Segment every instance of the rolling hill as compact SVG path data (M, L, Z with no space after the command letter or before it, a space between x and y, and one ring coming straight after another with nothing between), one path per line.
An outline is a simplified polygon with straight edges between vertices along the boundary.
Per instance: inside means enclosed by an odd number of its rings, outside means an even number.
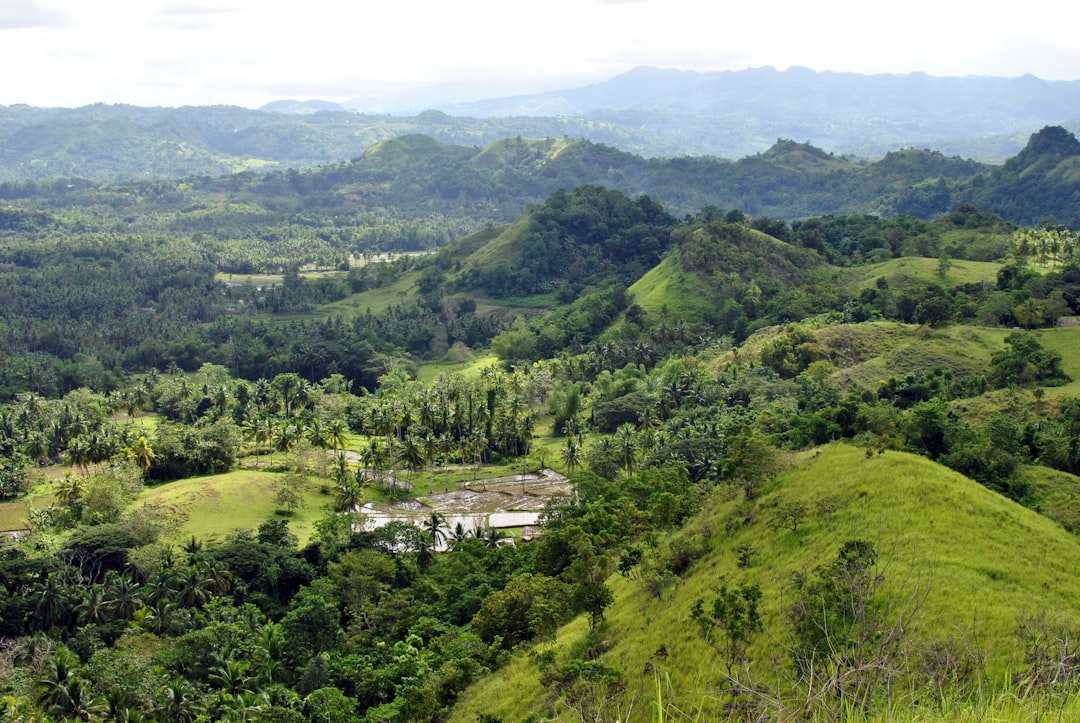
M1080 563L1080 541L1053 523L926 459L902 453L867 455L860 449L839 444L802 456L759 497L749 502L718 489L700 515L646 556L640 568L607 581L615 595L604 622L593 631L580 617L534 651L519 651L505 668L467 690L450 720L517 720L532 716L572 718L585 707L624 720L703 720L729 716L734 705L770 718L840 710L858 711L858 695L873 686L875 698L867 711L884 717L887 691L889 715L901 720L949 715L940 705L957 705L966 690L1023 679L1032 669L1024 654L1034 628L1046 633L1080 620L1080 588L1070 570ZM798 610L814 580L835 570L854 539L874 548L859 592L861 611L877 633L864 639L835 619L835 646L857 645L823 652L835 665L813 686L798 674L791 654L799 649ZM722 633L708 639L694 617L695 602L710 604L721 586L757 585L760 592L761 633L750 633L744 661L727 670ZM658 590L648 580L678 558L686 569ZM860 675L857 662L876 669L881 676ZM805 514L792 525L788 515L794 504ZM733 676L742 694L731 695Z

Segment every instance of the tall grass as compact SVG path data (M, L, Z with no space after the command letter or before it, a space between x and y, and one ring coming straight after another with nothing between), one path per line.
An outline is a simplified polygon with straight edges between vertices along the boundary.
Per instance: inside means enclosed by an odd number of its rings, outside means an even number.
M659 561L681 549L694 559L674 583L655 598L640 580L614 575L606 581L616 598L607 611L600 664L622 671L632 709L625 721L786 720L815 721L1080 720L1080 703L1061 693L1021 689L1005 676L1026 671L1025 649L1018 635L1020 615L1046 609L1080 621L1080 581L1072 572L1080 567L1080 541L1052 522L925 458L893 451L867 457L864 450L838 444L798 458L795 466L748 502L740 494L718 487L699 515L670 537L657 540L653 554ZM876 602L885 614L882 619L905 637L901 655L888 661L890 672L863 703L822 692L836 690L815 680L812 695L795 670L789 648L793 640L787 612L797 591L792 580L836 559L839 546L851 539L871 540L879 554ZM759 609L766 629L750 645L747 666L735 682L727 678L725 666L690 617L695 600L709 599L719 581L758 583L764 595ZM558 696L541 684L539 670L523 652L506 668L469 689L450 720L471 721L480 711L506 719L574 720L572 712L558 708ZM951 666L935 679L926 665L934 645L949 644L972 659L973 670L954 680ZM561 661L571 660L589 630L580 618L561 630L549 645ZM815 511L794 530L769 523L782 505L800 503ZM741 544L752 544L759 552L750 566L739 568L735 551ZM816 502L835 500L827 515Z

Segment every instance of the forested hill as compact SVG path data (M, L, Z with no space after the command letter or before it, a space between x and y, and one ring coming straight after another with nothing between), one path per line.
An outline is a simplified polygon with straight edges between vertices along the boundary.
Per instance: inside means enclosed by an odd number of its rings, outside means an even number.
M573 300L584 287L603 282L614 282L626 287L659 262L668 247L676 220L657 203L646 196L633 200L620 193L595 186L582 186L571 192L559 191L492 239L483 233L463 240L444 249L438 262L448 273L450 288L497 297L524 296L557 292L563 301Z
M305 168L354 158L372 144L390 137L420 133L447 143L484 146L507 136L583 138L647 157L713 156L734 159L764 152L778 137L806 140L837 154L874 158L904 147L933 148L948 154L998 163L1016 153L1032 131L1049 124L1064 124L1075 132L1080 118L1080 83L1023 78L936 78L920 74L867 76L849 73L816 73L801 67L779 72L771 67L724 73L700 73L639 67L603 83L544 94L441 107L433 99L384 104L279 101L255 110L231 106L160 108L97 104L78 108L37 108L24 105L0 106L0 181L84 178L100 181L175 178L194 175L217 175L249 169Z
M704 207L736 208L752 216L768 216L785 220L832 214L910 215L928 219L972 203L1016 223L1037 223L1048 219L1080 227L1080 144L1070 132L1055 125L1033 135L1024 151L999 168L930 151L910 149L891 153L875 163L854 163L807 144L780 139L767 152L736 161L707 158L647 159L590 141L503 139L480 149L444 144L424 136L405 136L379 142L353 161L304 172L228 178L207 184L208 189L233 189L275 198L275 203L326 206L359 204L493 220L509 220L555 191L593 183L632 195L647 194L677 216L695 212Z
M870 214L930 218L971 203L1015 223L1028 224L1048 220L1080 227L1080 143L1065 129L1051 126L1033 135L1027 148L1000 168L929 151L911 149L894 152L874 163L856 163L804 143L780 140L764 153L736 161L707 158L647 159L601 144L578 140L503 138L482 148L444 143L427 135L405 135L378 141L353 160L302 171L294 170L107 185L79 182L0 184L0 201L40 206L109 206L133 217L169 210L174 232L222 230L250 235L252 226L274 220L305 226L331 219L334 225L395 226L392 234L376 234L378 243L416 249L439 245L477 229L487 221L508 222L555 191L596 184L634 196L645 193L678 217L707 207L736 208L749 215L789 220L822 215Z

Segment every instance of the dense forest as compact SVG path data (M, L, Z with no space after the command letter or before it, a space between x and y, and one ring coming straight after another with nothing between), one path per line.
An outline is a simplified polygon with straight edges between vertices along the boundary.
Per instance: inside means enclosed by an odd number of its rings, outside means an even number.
M1080 556L1080 326L1080 246L1066 171L1080 154L1072 135L1047 128L1002 169L946 176L967 163L909 151L857 168L808 146L786 143L715 178L757 178L757 202L737 207L704 181L710 161L678 160L656 194L599 184L584 169L619 152L583 143L507 139L479 152L414 136L381 143L359 160L320 169L127 184L58 181L0 186L0 522L13 533L0 546L0 709L7 720L315 721L729 719L863 720L894 716L929 719L1053 708L1071 717L1080 672L1070 642L1080 619L1068 566ZM916 529L930 551L953 529L1026 530L1010 556L976 542L925 559L926 590L903 592L899 546L881 531L889 522ZM855 179L880 178L874 198L926 202L916 210L802 215L792 178L818 165L839 208L854 202ZM1019 551L1056 551L1019 572L1002 561ZM957 582L970 568L980 581L979 610ZM679 176L685 199L712 199L692 209L665 201ZM943 489L967 501L912 511ZM529 510L528 525L497 525L498 514ZM879 500L909 475L914 491L888 503ZM1015 214L997 210L995 197L1018 205ZM494 494L501 502L470 518Z

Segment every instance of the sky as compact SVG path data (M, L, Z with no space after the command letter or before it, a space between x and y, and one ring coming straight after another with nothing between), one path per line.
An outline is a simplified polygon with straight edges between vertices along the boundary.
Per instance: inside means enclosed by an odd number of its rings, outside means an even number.
M1080 80L1080 5L1060 0L1030 0L1020 3L919 0L885 4L850 0L790 0L725 2L715 0L225 0L0 0L0 104L72 107L98 102L158 106L227 104L254 107L279 99L346 101L355 98L384 99L421 90L436 101L471 100L579 86L601 81L640 65L707 71L799 66L821 71L1017 77L1028 73L1047 80Z

